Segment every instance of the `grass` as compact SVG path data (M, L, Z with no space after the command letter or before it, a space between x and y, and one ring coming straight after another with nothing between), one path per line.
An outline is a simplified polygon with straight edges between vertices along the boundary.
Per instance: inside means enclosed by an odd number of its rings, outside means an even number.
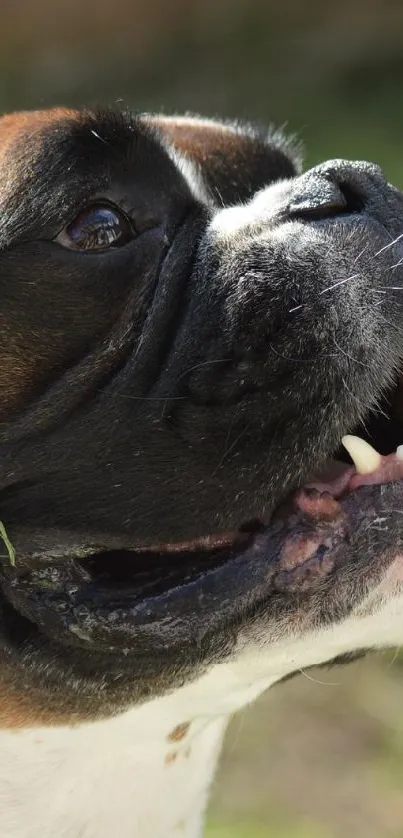
M7 534L4 524L0 520L0 537L3 541L7 551L9 563L14 567L16 562L16 552Z

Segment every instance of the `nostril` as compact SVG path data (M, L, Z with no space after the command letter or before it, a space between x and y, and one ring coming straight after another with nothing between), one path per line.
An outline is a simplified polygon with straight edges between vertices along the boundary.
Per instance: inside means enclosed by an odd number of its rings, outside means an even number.
M290 210L290 216L293 218L297 218L310 221L321 220L343 214L347 212L347 205L344 199L337 202L329 202L314 206L308 204L305 206L302 205L297 208L291 207Z
M305 178L302 177L294 192L287 212L291 218L313 221L349 214L362 212L365 203L363 196L348 183L344 181L331 180L327 178L315 178L309 175Z
M364 208L365 203L363 196L353 189L349 184L345 183L340 183L339 188L345 200L345 207L344 212L353 213L357 213L361 212Z

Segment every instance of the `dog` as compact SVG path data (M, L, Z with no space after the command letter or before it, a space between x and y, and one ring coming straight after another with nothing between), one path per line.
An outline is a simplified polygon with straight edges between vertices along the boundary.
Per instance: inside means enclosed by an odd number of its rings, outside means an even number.
M402 387L403 196L372 163L330 160L303 172L299 144L272 129L188 116L134 115L125 112L58 109L5 116L0 122L0 386L0 725L1 838L200 837L207 798L228 718L267 688L305 667L320 665L403 641L403 410Z

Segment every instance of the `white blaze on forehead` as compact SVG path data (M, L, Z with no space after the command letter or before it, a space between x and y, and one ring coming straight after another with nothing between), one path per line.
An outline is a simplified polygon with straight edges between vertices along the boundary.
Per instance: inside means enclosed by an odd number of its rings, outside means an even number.
M205 180L200 166L183 152L177 149L174 144L166 137L161 136L161 143L164 147L168 155L184 178L188 186L193 197L201 203L208 206L212 204L212 196Z
M357 473L362 475L374 473L380 467L382 460L381 455L366 441L354 435L345 435L342 439L342 443L350 455L354 463Z

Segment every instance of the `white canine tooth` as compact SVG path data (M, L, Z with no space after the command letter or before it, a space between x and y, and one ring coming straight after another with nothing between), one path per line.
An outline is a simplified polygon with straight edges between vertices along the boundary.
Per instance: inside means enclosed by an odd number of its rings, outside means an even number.
M342 443L350 455L354 463L357 473L362 475L369 474L377 470L380 466L382 461L381 456L368 442L354 435L347 435L342 438Z
M403 444L402 444L398 446L396 450L396 458L401 461L403 461Z

